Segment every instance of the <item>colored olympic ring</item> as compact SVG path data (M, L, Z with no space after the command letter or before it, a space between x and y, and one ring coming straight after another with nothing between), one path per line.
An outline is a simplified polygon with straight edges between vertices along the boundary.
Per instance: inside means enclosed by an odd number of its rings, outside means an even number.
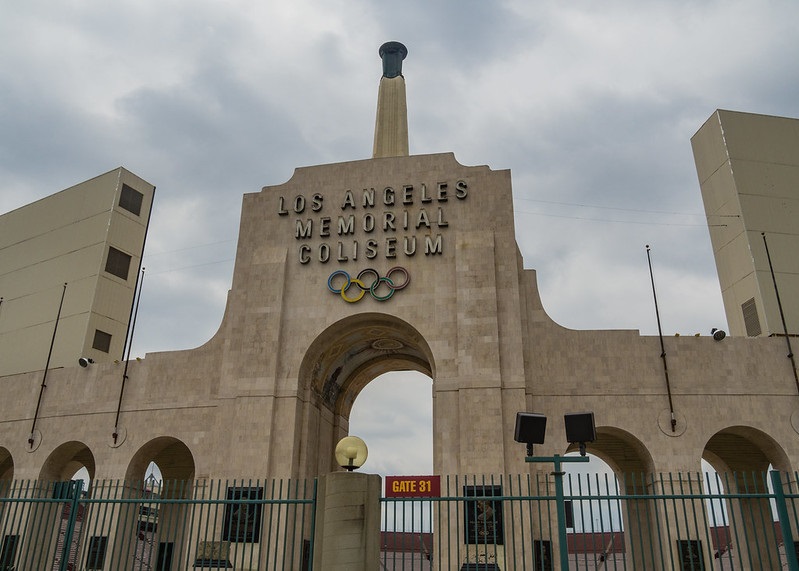
M337 270L331 273L327 281L328 288L332 293L339 294L343 300L349 303L354 303L362 299L367 290L376 301L385 301L391 298L396 291L404 289L410 282L410 275L406 269L398 265L388 270L387 275L381 277L377 270L370 268L365 269L358 273L356 278L352 278L345 270ZM402 273L405 279L400 283L395 283L391 276L396 273ZM349 297L346 292L353 286L359 290L354 296ZM382 295L377 292L384 284L388 289L388 293ZM340 282L334 286L334 281ZM371 281L367 280L371 276ZM342 281L336 278L342 278Z

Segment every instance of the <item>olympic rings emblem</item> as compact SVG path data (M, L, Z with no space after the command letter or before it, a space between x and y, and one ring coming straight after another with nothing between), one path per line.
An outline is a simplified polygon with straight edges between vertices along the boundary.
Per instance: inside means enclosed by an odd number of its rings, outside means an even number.
M404 267L396 266L387 271L386 276L381 276L377 270L370 268L360 271L354 279L345 270L337 270L331 273L327 281L327 285L330 292L340 295L345 302L352 303L360 301L368 291L376 301L386 301L392 297L396 291L402 290L410 284L410 275ZM399 272L404 278L401 283L396 283L392 276ZM353 297L348 296L347 291L353 286L358 290ZM389 291L383 295L379 291L384 285ZM372 278L370 283L369 276Z

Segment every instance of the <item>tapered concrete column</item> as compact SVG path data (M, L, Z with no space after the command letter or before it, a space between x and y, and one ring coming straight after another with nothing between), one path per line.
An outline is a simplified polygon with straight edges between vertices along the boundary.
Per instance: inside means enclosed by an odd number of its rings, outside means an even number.
M405 46L398 42L389 42L382 45L379 52L383 63L383 74L380 81L377 110L373 154L373 158L403 156L409 156L407 107L405 81L401 73L402 63L407 54Z
M381 477L377 475L348 472L335 472L319 477L314 546L314 571L378 571L380 559L380 505Z

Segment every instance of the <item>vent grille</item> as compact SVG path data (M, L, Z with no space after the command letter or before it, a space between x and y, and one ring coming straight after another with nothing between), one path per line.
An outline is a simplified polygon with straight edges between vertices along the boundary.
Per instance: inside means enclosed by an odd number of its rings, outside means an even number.
M743 315L746 332L748 336L753 337L759 336L762 332L761 328L756 304L754 297L744 302L741 307Z

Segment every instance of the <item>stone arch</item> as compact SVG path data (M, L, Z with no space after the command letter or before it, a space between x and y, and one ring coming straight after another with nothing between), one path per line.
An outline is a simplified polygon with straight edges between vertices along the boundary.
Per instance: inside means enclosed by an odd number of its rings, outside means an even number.
M706 443L703 452L703 458L707 461L720 473L765 472L770 464L776 470L785 472L791 470L790 462L784 449L773 437L758 429L746 426L732 426L721 430L714 434Z
M189 482L195 478L195 462L192 454L187 445L177 438L162 436L153 439L141 446L132 457L127 469L125 479L129 481L144 481L145 473L150 462L155 462L161 471L164 482Z
M42 465L35 493L40 497L59 501L37 503L31 506L27 519L37 522L36 526L24 532L26 536L22 541L32 553L39 553L49 549L55 549L56 556L54 562L63 562L71 551L79 548L81 537L80 533L73 534L71 545L62 545L59 541L59 537L64 537L68 525L72 501L77 497L92 495L96 469L94 455L85 443L78 441L69 441L61 444L51 451ZM88 487L84 487L80 478L75 482L69 481L84 467L88 474Z
M349 416L355 399L362 389L377 376L390 371L414 370L429 376L435 383L435 364L430 346L418 330L405 321L392 315L370 312L347 317L327 327L310 345L301 363L299 374L301 389L306 395L310 406L306 413L309 429L307 450L318 450L317 465L310 470L316 473L325 473L336 468L333 458L335 443L348 433Z
M85 467L89 475L89 482L94 481L96 468L94 456L87 445L79 441L69 441L58 446L51 452L43 464L38 479L43 482L56 482L68 480L79 470Z
M13 480L14 470L14 465L13 458L9 450L4 447L0 447L0 488L4 487L3 486L2 482Z
M182 528L190 509L186 504L176 502L154 503L152 498L169 499L190 499L193 495L196 468L193 455L185 443L175 437L161 436L148 441L135 452L128 465L125 478L125 497L140 499L140 503L125 504L119 511L120 529L129 530L134 536L132 540L137 552L146 553L148 557L159 557L174 558L188 549ZM157 465L161 473L162 480L145 479L147 468L152 461ZM131 538L121 533L116 539L118 552L123 552L130 547Z
M651 454L643 442L631 433L619 428L610 426L596 427L596 441L588 445L588 452L604 461L613 471L621 493L630 496L641 496L655 491L653 484L654 462ZM625 553L631 554L633 564L635 568L650 569L658 569L653 550L642 547L658 544L659 536L659 506L650 500L634 497L630 497L622 503L621 519L624 530L635 530L635 533L624 533ZM567 452L576 452L579 448L579 444L572 444L567 448Z
M640 478L652 474L654 470L654 462L651 454L644 444L633 434L619 428L608 426L596 427L597 440L588 445L589 452L597 456L609 465L620 482L625 481L634 475L640 483ZM579 444L572 444L568 447L567 452L576 452Z
M719 474L716 483L728 493L740 494L767 493L769 489L769 465L778 471L787 472L791 470L790 462L784 450L775 439L762 430L749 426L737 425L722 429L709 438L702 452L702 456ZM777 545L777 538L772 527L762 525L762 521L772 521L772 507L767 497L743 497L735 501L725 500L729 522L735 522L735 535L730 544L739 552L735 555L748 562L750 553L759 553L770 546ZM769 552L769 558L777 556Z

